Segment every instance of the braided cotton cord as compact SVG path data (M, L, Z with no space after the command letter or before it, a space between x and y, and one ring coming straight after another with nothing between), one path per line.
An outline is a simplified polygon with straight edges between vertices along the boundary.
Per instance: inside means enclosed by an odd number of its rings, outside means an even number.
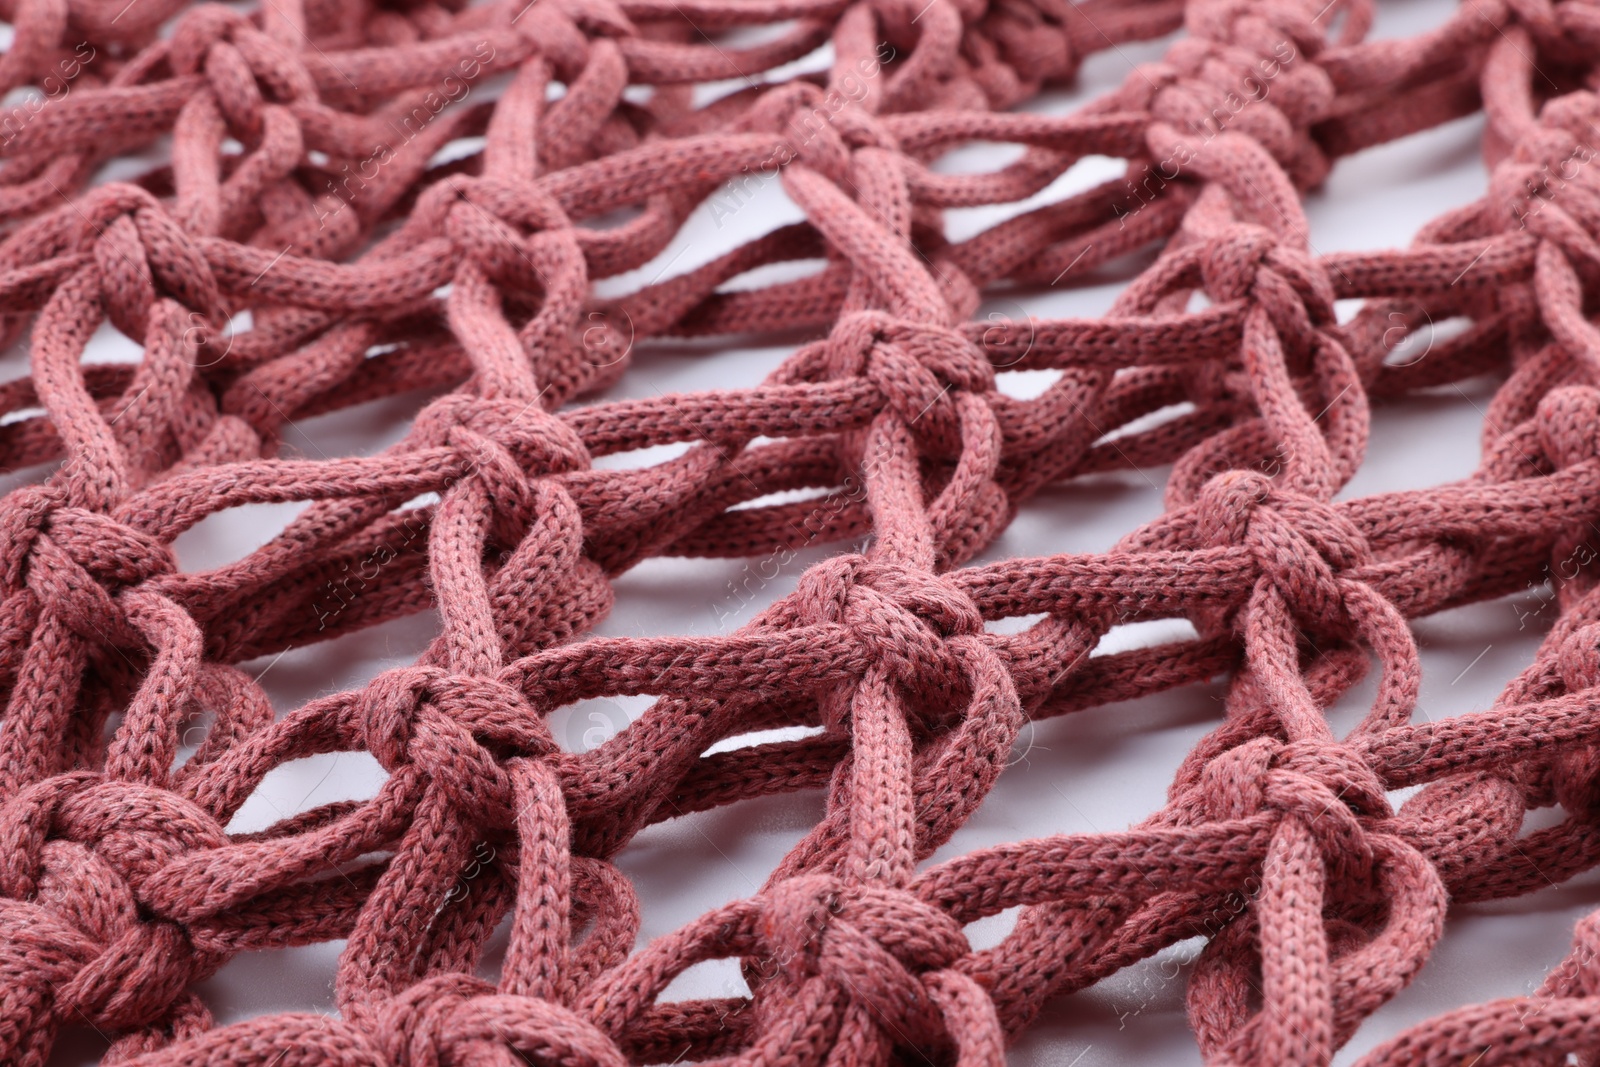
M42 1066L63 1027L89 1025L114 1039L105 1060L144 1065L495 1065L995 1063L1043 1005L1187 937L1208 938L1188 990L1191 1024L1211 1063L1321 1064L1421 968L1454 901L1523 894L1600 861L1600 595L1586 563L1600 499L1600 332L1587 315L1600 274L1600 187L1589 164L1600 129L1600 7L1583 0L1476 0L1420 38L1367 42L1367 0L566 0L458 5L274 0L257 13L159 0L6 0L15 33L0 85L35 91L0 117L0 302L7 341L29 334L32 375L0 387L4 465L43 471L0 503L0 1063ZM1222 677L1228 678L1224 719L1182 766L1163 811L1128 831L1026 840L926 865L993 785L1024 722ZM827 813L758 892L640 947L635 893L612 861L642 827L681 814L801 788L826 790ZM1405 250L1323 256L1310 247L1300 198L1344 155L1483 109L1493 179L1483 200L1437 219ZM714 637L580 640L611 607L610 579L651 556L755 557L867 535L865 552L834 554L742 629ZM1368 1064L1559 1063L1600 1050L1600 925L1583 922L1572 955L1532 997L1459 1010L1371 1052ZM1536 660L1491 711L1413 723L1420 667L1407 619L1521 589L1559 569L1560 614ZM1481 470L1459 485L1334 502L1363 457L1371 401L1488 373L1509 375L1487 414ZM1043 487L1100 470L1173 463L1166 514L1106 553L965 565ZM440 631L418 662L278 716L239 662L435 607ZM342 938L336 1018L285 1013L218 1028L192 987L238 953ZM584 405L625 374L638 341L732 335L802 338L781 368L756 388ZM697 268L602 302L592 284L652 262L696 209L772 173L804 216ZM374 799L317 807L253 835L226 826L269 772L297 758L360 748L389 773ZM1050 281L1143 250L1159 253L1102 319L976 319L983 293ZM427 397L403 441L369 458L274 459L289 421L400 395ZM181 572L170 545L207 516L253 502L310 502L280 535L233 564ZM1164 57L1075 115L1010 112L1098 50L1181 31ZM1128 160L1129 174L951 242L944 210L1024 201L1089 154ZM580 699L654 695L651 710L591 752L563 751L546 717ZM742 960L750 997L667 1003L659 995L688 966L716 958ZM1090 658L1116 624L1185 617L1197 638ZM1388 359L1402 322L1471 320L1421 362ZM1369 714L1341 739L1323 715L1375 661L1381 676ZM1022 146L1016 159L987 173L948 174L934 161L976 141ZM104 322L144 345L138 364L84 364L85 343ZM997 947L973 952L962 927L1014 907L1021 918ZM679 442L689 451L646 467L597 470L593 458ZM1032 400L997 391L996 369L1059 371ZM510 943L496 983L476 976L487 940L509 915ZM806 736L705 753L725 739L797 725ZM810 260L820 269L752 287L753 269ZM1560 804L1566 820L1523 835L1525 811ZM816 76L780 70L828 44L833 62ZM213 724L191 755L179 732L200 713ZM1032 614L1042 621L1003 635L984 623ZM1388 791L1423 787L1396 812ZM1366 301L1341 325L1334 303Z

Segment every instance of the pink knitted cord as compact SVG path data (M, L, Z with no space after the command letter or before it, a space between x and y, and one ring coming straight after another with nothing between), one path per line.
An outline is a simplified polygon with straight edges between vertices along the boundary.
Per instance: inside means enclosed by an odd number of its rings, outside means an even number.
M588 1067L709 1061L745 1065L995 1064L1044 1005L1188 937L1208 938L1188 989L1190 1021L1209 1063L1320 1065L1418 972L1441 933L1447 903L1522 894L1600 863L1600 601L1589 538L1600 511L1600 221L1600 5L1591 0L1475 0L1421 37L1367 42L1372 0L499 0L274 0L257 13L164 0L0 0L16 36L0 62L0 91L34 90L0 117L0 323L7 344L29 336L32 375L0 387L0 463L38 475L0 504L0 1064L43 1067L62 1029L88 1025L114 1038L104 1062L227 1067ZM1126 832L1039 838L925 864L979 806L1026 721L1226 677L1223 720L1181 767L1164 810ZM681 814L799 789L826 791L826 814L758 892L641 947L636 894L612 861L640 829ZM1481 110L1492 177L1484 199L1433 221L1403 250L1315 255L1301 204L1339 158ZM1453 1011L1382 1045L1363 1064L1593 1063L1600 1052L1600 921L1589 919L1536 995ZM652 556L755 557L869 536L865 552L834 554L749 625L717 637L595 638L614 577ZM1420 667L1408 619L1521 590L1560 568L1559 621L1492 711L1413 723ZM1333 502L1362 461L1373 400L1499 373L1478 473L1458 485ZM1041 489L1099 471L1170 464L1166 513L1109 552L967 565ZM280 716L240 663L435 607L441 628L418 662ZM337 1018L283 1013L218 1028L194 987L238 953L337 939ZM737 336L803 341L760 387L603 402L642 340ZM758 175L775 175L805 218L613 301L592 285L655 261L697 208ZM268 773L294 759L367 750L389 774L374 799L329 804L247 835L226 828ZM1049 282L1144 250L1155 257L1102 319L976 319L982 294ZM276 459L288 423L381 398L424 397L403 441L369 458ZM178 569L172 541L212 514L264 501L310 503L279 536L235 562L196 574ZM1074 115L1007 110L1070 78L1089 53L1181 32L1163 58ZM944 210L1024 201L1090 154L1128 160L1128 175L955 241L945 237ZM546 719L577 700L644 694L651 710L592 751L563 751ZM705 959L741 960L748 998L662 1002L672 978ZM1197 638L1090 658L1114 625L1169 617L1192 622ZM1471 320L1422 361L1391 360L1395 322ZM934 161L972 142L1021 145L1022 155L991 173L945 174ZM1375 661L1381 677L1367 718L1341 739L1324 716ZM104 322L144 346L138 364L84 363L85 344ZM962 927L1014 907L1022 916L999 946L972 951ZM593 458L681 442L688 452L644 468L596 470ZM996 369L1060 372L1035 399L997 392ZM489 934L512 918L497 982L476 977ZM726 739L798 725L806 737L704 753ZM820 271L751 287L749 271L807 259ZM827 44L833 61L822 75L777 72ZM1566 820L1523 835L1525 812L1555 804ZM179 734L201 714L214 724L191 755ZM1004 635L984 624L1034 614L1044 620ZM1340 325L1335 300L1365 304Z

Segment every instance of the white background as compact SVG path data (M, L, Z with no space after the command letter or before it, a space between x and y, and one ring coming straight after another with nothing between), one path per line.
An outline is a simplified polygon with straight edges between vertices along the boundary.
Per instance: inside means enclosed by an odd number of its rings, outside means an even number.
M1100 708L1027 727L1012 764L972 821L934 859L1037 835L1122 829L1158 809L1179 760L1220 717L1218 689L1193 688L1134 703ZM1523 899L1453 909L1444 939L1416 982L1369 1021L1338 1060L1343 1063L1414 1022L1466 1003L1529 992L1565 952L1573 923L1600 898L1600 878L1586 875ZM820 796L810 792L692 816L646 829L619 857L642 898L644 940L669 932L718 904L751 894L821 814ZM1479 152L1482 120L1475 117L1344 161L1308 202L1314 248L1320 253L1404 245L1425 220L1482 194L1486 178ZM1014 1064L1064 1067L1199 1062L1171 961L1191 961L1200 945L1190 941L1078 995L1053 1001L1011 1054ZM1452 611L1415 623L1425 669L1420 715L1437 718L1486 708L1514 673L1530 661L1554 608L1529 617L1544 601L1532 590L1520 597ZM810 549L752 595L744 561L650 560L616 581L617 608L598 630L607 635L705 634L740 625L793 587L804 565L849 545ZM1484 380L1376 409L1366 466L1341 496L1437 485L1466 476L1477 464L1482 413L1496 383ZM1134 527L1159 515L1164 469L1082 479L1041 493L980 560L1105 550ZM432 613L251 663L281 714L320 694L361 684L385 668L412 661L436 630ZM236 958L202 988L221 1023L282 1010L333 1010L332 979L339 943ZM641 346L612 399L756 384L788 351L677 346ZM383 773L365 753L304 760L273 772L229 829L248 832L319 803L373 795ZM693 268L740 242L801 217L773 182L733 212L701 212L654 265L599 287L608 296ZM414 395L300 423L289 433L290 451L314 458L370 453L397 439L421 400ZM238 558L274 535L299 507L261 505L215 515L178 541L182 566L195 570ZM1061 113L1122 82L1136 64L1157 60L1166 42L1103 52L1087 61L1078 90L1038 100L1036 110ZM1128 277L1109 273L1079 278L1076 271L1044 297L1023 302L1024 311L1042 317L1102 314ZM559 713L554 726L564 744L588 748L648 705L646 700L593 701ZM1395 0L1381 4L1375 36L1406 36L1440 23L1455 10L1450 0ZM667 996L721 996L745 992L734 964L705 964L682 976ZM1056 199L1120 172L1119 163L1091 158L1033 201ZM1106 637L1103 652L1178 635L1181 623L1124 627ZM94 361L137 358L139 348L106 328L86 356ZM951 236L965 237L1019 209L952 212ZM95 1063L103 1044L90 1035L66 1039L55 1058L59 1064ZM1008 912L968 928L976 948L996 943L1016 918ZM992 169L1006 159L990 148L969 150L947 161L955 169ZM1335 711L1337 729L1355 724L1372 692L1366 684ZM1029 396L1044 384L1038 374L1007 374L1002 388ZM0 368L6 378L26 373L26 347L18 346ZM663 449L608 459L608 467L659 461ZM824 52L797 66L822 67Z

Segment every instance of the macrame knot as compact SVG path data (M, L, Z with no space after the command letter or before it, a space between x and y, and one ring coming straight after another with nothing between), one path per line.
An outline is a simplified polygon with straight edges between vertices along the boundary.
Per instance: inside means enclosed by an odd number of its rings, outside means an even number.
M1385 819L1392 814L1381 780L1365 761L1343 744L1329 740L1308 740L1286 743L1272 737L1259 737L1228 750L1211 760L1203 771L1201 796L1212 819L1243 819L1265 808L1294 811L1315 819L1336 806L1348 814Z
M48 485L23 486L0 501L0 581L6 597L21 589L26 579L26 564L34 544L52 512L65 503L66 495L61 489Z
M1490 199L1502 215L1502 224L1509 230L1523 229L1556 243L1567 255L1593 264L1600 256L1594 239L1595 222L1590 211L1573 202L1576 196L1592 198L1598 182L1593 168L1600 150L1596 140L1596 124L1600 119L1600 98L1590 92L1575 92L1550 101L1539 112L1538 121L1513 144L1509 157L1496 166L1490 184Z
M1582 0L1553 3L1549 0L1507 0L1507 5L1514 14L1516 24L1532 37L1541 58L1564 64L1586 64L1592 61L1596 27L1592 18L1584 19L1578 12L1592 6Z
M1600 50L1600 14L1589 0L1561 0L1554 9L1557 32L1548 40L1536 26L1532 31L1541 50L1557 58L1563 63L1582 64ZM1541 3L1547 0L1528 0Z
M144 339L148 328L150 309L160 297L167 297L204 318L214 336L230 317L211 267L194 240L155 197L143 189L124 183L112 183L94 188L85 193L76 216L80 222L77 244L92 251L101 277L101 290L107 313L118 330L131 338Z
M1076 76L1083 57L1075 50L1070 29L1076 10L1065 0L993 0L971 34L992 40L1001 62L1011 69L1022 83L1035 86L1071 82Z
M318 100L315 81L294 53L280 45L242 15L221 5L207 4L192 9L177 23L168 57L176 75L204 74L217 107L229 126L246 144L253 143L263 132L263 105L287 105Z
M862 1004L893 1043L932 1050L944 1045L944 1026L939 1008L927 990L923 976L946 968L971 951L960 925L945 912L904 890L874 884L848 885L829 875L807 875L784 879L762 893L756 936L765 953L747 962L759 1005L762 991L772 983L785 991L779 1003L786 1006L803 983L818 979L835 985L844 999Z
M1199 264L1206 291L1215 302L1233 301L1247 298L1254 289L1259 272L1266 269L1279 242L1275 235L1263 227L1238 224L1225 234L1208 240L1200 253Z
M1297 617L1320 628L1339 625L1346 618L1341 587L1341 573L1358 567L1370 558L1370 548L1363 534L1337 507L1278 488L1266 475L1251 471L1228 471L1213 478L1203 487L1195 505L1195 527L1201 547L1244 545L1251 550L1263 580L1275 585Z
M411 986L378 1007L370 1035L391 1067L449 1067L443 1055L453 1017L459 1008L476 997L493 994L494 986L472 974L446 973L430 977Z
M1581 692L1600 684L1600 622L1590 622L1576 628L1562 640L1555 657L1555 665L1568 693Z
M1203 0L1185 6L1184 15L1185 27L1192 37L1227 43L1252 54L1270 54L1280 46L1292 46L1297 54L1316 55L1325 47L1324 33L1317 25L1313 12L1297 8L1276 7L1249 0Z
M1243 819L1261 810L1265 804L1264 779L1283 743L1273 738L1258 737L1219 754L1206 763L1195 791L1202 817L1218 821Z
M377 1007L369 1028L370 1039L383 1054L389 1067L474 1067L481 1064L523 1064L532 1067L626 1067L628 1061L604 1032L576 1013L560 1005L535 998L498 994L492 985L472 975L445 972L422 980Z
M952 394L958 391L983 394L993 390L994 370L979 346L954 329L908 322L877 313L865 312L843 318L829 337L823 372L828 378L863 377L872 382L923 447L929 457L952 458L961 452L961 414Z
M29 865L34 846L52 837L83 843L112 865L123 879L141 891L140 902L157 914L167 914L165 883L158 883L148 895L142 892L147 882L173 861L194 851L220 847L229 841L219 825L204 809L165 789L106 778L97 773L73 772L53 777L30 786L0 808L0 840L19 851L0 868L0 894L25 897L36 888L37 874Z
M1539 445L1554 470L1559 470L1600 457L1600 389L1590 386L1570 385L1553 389L1541 399L1535 411Z
M155 1022L186 1000L186 986L219 967L229 952L197 948L187 927L166 917L177 903L157 875L179 857L220 848L229 842L218 824L202 810L167 790L105 779L97 774L76 771L34 784L0 807L0 841L4 844L0 883L0 972L7 975L6 1000L42 1021L84 1021L109 1031ZM0 1059L14 1060L0 1037Z
M869 652L869 661L886 664L893 679L931 715L947 714L951 696L965 687L963 663L971 657L969 646L983 641L982 618L969 597L943 578L914 569L876 562L858 554L830 558L810 569L801 577L797 594L802 624L839 623Z
M1591 817L1600 813L1600 746L1584 745L1568 748L1555 756L1550 763L1551 784L1555 798L1565 810L1576 816ZM1588 692L1600 684L1600 622L1590 622L1573 629L1561 642L1556 652L1554 665L1568 694Z
M1189 134L1217 133L1231 125L1235 115L1225 106L1230 95L1240 93L1248 68L1245 64L1249 57L1237 47L1203 36L1192 36L1177 40L1159 62L1147 69L1149 80L1143 83L1142 92L1149 94L1145 105L1154 119L1169 123Z
M1550 780L1555 799L1565 811L1577 818L1589 820L1600 814L1600 748L1590 745L1563 752L1552 761L1550 768Z
M478 472L481 465L492 461L485 445L490 444L508 454L524 473L533 476L566 473L589 468L592 459L581 437L563 420L551 416L537 401L530 403L503 398L488 398L455 392L435 399L419 414L416 421L418 438L431 444L457 448L468 459L470 472Z
M1309 353L1316 342L1312 334L1312 323L1331 324L1334 320L1334 292L1326 271L1318 267L1303 250L1290 247L1264 227L1240 223L1207 240L1198 252L1198 263L1205 290L1214 302L1252 300L1263 309L1292 353Z
M1316 739L1287 743L1271 737L1259 737L1218 755L1206 765L1195 790L1205 819L1236 821L1267 810L1299 820L1311 833L1337 882L1353 879L1355 884L1368 884L1375 856L1367 829L1393 816L1380 778L1356 753L1337 741Z
M1161 63L1142 69L1143 85L1138 88L1154 121L1182 133L1188 150L1168 158L1164 150L1158 153L1160 177L1165 181L1184 174L1197 154L1221 151L1212 141L1224 135L1239 135L1255 141L1286 169L1298 187L1318 184L1325 178L1331 163L1310 130L1314 124L1328 115L1337 97L1330 77L1310 59L1321 45L1314 27L1298 17L1263 11L1261 4L1224 2L1186 5L1185 16L1191 35L1176 41Z
M489 495L492 507L494 536L501 545L514 545L522 539L537 510L537 478L588 468L591 459L582 440L567 423L550 415L538 404L457 393L438 398L417 418L418 436L423 441L455 449L466 466L461 477L478 479Z
M504 827L512 815L512 783L503 761L517 757L542 757L558 749L545 722L530 706L520 690L495 679L450 672L441 668L412 666L394 669L378 676L364 690L354 706L356 739L392 774L407 765L416 766L456 806L485 826Z
M1188 988L1189 1007L1204 1058L1211 1063L1327 1063L1363 1017L1406 985L1419 970L1441 934L1448 897L1437 870L1427 858L1395 834L1374 828L1370 832L1342 817L1333 825L1302 808L1287 813L1274 831L1265 865L1248 888L1247 910L1239 910L1205 946ZM1258 997L1236 996L1233 991L1249 986Z
M743 130L775 133L787 142L782 155L771 160L764 170L798 161L843 188L855 188L851 175L853 155L864 149L876 149L899 154L899 142L889 127L861 106L854 106L851 97L804 81L787 83L764 93L752 106L738 127ZM872 166L872 160L862 160L863 165Z
M568 215L552 197L533 184L487 178L451 177L431 187L418 204L418 214L425 219L439 218L445 234L463 259L479 264L490 279L507 287L548 291L586 278L582 252Z
M548 60L561 80L569 82L579 75L588 64L592 38L623 39L637 37L638 31L620 5L610 0L541 0L521 10L511 28Z
M1368 763L1347 745L1331 740L1306 739L1285 744L1274 756L1274 770L1281 772L1268 788L1268 801L1304 812L1312 810L1305 796L1291 788L1285 789L1279 787L1302 781L1325 795L1322 799L1332 797L1356 815L1377 819L1388 818L1392 813L1382 781ZM1327 807L1324 803L1317 810Z
M76 632L89 639L123 645L143 645L143 640L129 623L116 595L152 578L176 571L176 560L171 547L99 512L60 504L66 498L52 487L39 487L12 494L0 507L0 528L7 536L0 554L0 579L9 593L25 586Z
M769 91L753 106L744 123L751 131L772 132L786 139L786 149L767 166L801 163L843 188L852 188L850 176L852 150L883 140L893 144L893 138L858 107L848 106L839 95L830 95L822 87L808 83L791 84Z

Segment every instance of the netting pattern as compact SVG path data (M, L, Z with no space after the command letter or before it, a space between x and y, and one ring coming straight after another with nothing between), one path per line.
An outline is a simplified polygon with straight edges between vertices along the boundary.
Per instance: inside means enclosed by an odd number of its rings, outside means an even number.
M0 309L7 344L27 337L30 375L0 387L0 464L37 474L0 505L0 1063L42 1066L64 1028L90 1026L112 1038L107 1063L296 1066L996 1063L1045 1004L1189 937L1208 938L1188 987L1189 1019L1214 1064L1321 1064L1422 967L1449 903L1523 894L1600 861L1600 606L1589 539L1600 504L1600 181L1600 7L1584 0L1476 0L1420 37L1371 41L1368 0L548 0L481 3L272 0L255 13L173 0L2 0L16 35L0 66L11 106L0 110ZM1022 841L927 864L990 790L1026 721L1225 678L1222 721L1181 767L1161 812L1129 830ZM826 793L826 813L757 893L641 946L636 895L612 861L642 827L683 814L802 788ZM1317 255L1301 203L1342 156L1482 110L1492 179L1483 199L1431 221L1406 249ZM1447 1013L1372 1051L1368 1064L1559 1063L1600 1054L1600 918L1535 994ZM615 577L652 556L756 557L815 542L842 546L760 616L716 637L596 638ZM1421 721L1412 618L1521 590L1554 574L1559 611L1536 659L1487 712ZM1334 501L1363 458L1373 400L1499 373L1477 474L1457 485ZM1170 464L1165 514L1105 553L970 564L1041 488L1094 472ZM241 662L435 608L438 636L414 664L279 715ZM335 981L338 1015L279 1014L219 1027L193 987L239 953L346 938ZM793 355L758 387L605 402L648 339L800 337ZM696 210L753 175L774 175L803 216L698 267L603 301L593 286L654 261ZM248 835L226 827L269 772L308 755L367 750L388 774L374 799L325 805ZM1103 318L995 322L976 314L983 296L1135 254L1149 262ZM290 421L392 397L421 398L403 441L371 457L278 458ZM172 542L212 514L264 501L309 503L281 534L236 561L198 573L178 568ZM1097 51L1174 35L1165 57L1068 116L1014 110ZM1127 177L1036 207L959 242L946 236L946 211L1024 201L1090 154L1128 161ZM556 742L548 716L579 700L643 695L656 703L616 737L581 753ZM712 958L741 960L749 997L668 1002L673 977ZM1195 639L1090 657L1114 625L1187 618ZM1422 360L1394 360L1396 325L1469 319ZM1360 726L1337 738L1324 713L1376 665L1376 697ZM952 174L936 160L973 142L1021 146L998 170ZM138 363L85 363L87 339L106 323L144 347ZM962 928L1013 907L1021 917L997 947L973 951ZM689 450L645 467L595 469L595 458L679 442ZM1031 400L997 390L1000 369L1060 372ZM493 980L480 976L484 944L509 915L510 944ZM796 725L807 736L706 753L725 739ZM806 260L816 271L751 285L750 271ZM827 45L832 66L816 75L788 66ZM1525 812L1556 805L1561 821L1524 833ZM197 714L212 725L192 754L179 744ZM484 844L498 859L454 890ZM1016 633L985 624L1038 614Z

